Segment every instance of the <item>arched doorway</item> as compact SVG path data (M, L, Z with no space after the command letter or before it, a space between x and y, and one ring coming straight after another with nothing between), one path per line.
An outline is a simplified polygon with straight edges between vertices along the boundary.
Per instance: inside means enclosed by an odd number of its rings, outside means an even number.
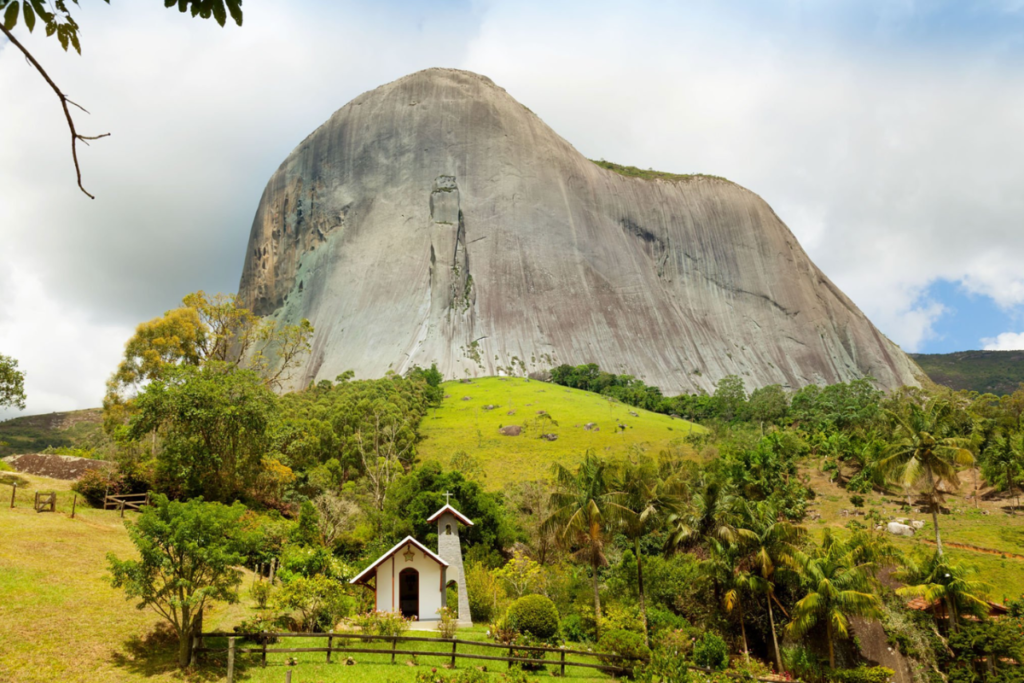
M417 570L412 568L404 568L399 575L399 608L402 616L419 618L419 575Z
M460 618L459 611L458 584L454 580L447 582L446 589L446 606L453 611L456 618Z

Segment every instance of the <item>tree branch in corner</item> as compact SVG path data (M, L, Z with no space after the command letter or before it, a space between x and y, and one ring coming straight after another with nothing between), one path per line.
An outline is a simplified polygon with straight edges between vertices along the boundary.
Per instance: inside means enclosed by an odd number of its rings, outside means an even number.
M96 198L86 190L82 184L82 178L77 153L77 142L81 141L86 144L91 140L96 140L110 135L109 133L93 136L80 135L77 131L69 107L69 103L85 112L89 113L85 108L69 99L58 87L39 63L31 54L4 26L0 24L0 30L8 39L15 46L23 53L28 61L35 67L59 98L68 123L71 135L71 147L78 185L82 192L92 199Z

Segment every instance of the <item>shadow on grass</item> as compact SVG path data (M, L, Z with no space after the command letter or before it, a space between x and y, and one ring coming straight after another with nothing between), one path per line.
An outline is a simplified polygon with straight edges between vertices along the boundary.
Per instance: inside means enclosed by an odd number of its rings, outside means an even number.
M28 480L13 473L8 472L0 473L0 484L11 485L15 485L21 488L28 488L30 483Z
M144 637L134 636L125 642L121 651L114 653L112 657L113 664L137 676L152 677L180 671L177 665L178 645L178 638L169 624L160 624ZM197 667L185 671L181 677L193 681L212 681L223 677L225 655L221 657L221 667L212 661L210 655Z

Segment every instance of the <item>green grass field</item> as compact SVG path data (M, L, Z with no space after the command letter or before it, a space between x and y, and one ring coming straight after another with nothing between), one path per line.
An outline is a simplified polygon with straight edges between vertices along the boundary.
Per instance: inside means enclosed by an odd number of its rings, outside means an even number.
M424 438L418 447L421 459L440 461L447 466L453 454L461 450L475 459L486 474L484 481L487 489L498 490L515 481L535 480L547 477L553 462L571 465L581 460L587 450L606 456L624 455L637 447L654 455L666 448L678 448L693 453L684 443L684 436L703 428L686 421L634 408L593 393L528 379L490 377L463 383L458 381L443 383L446 396L440 408L431 410L420 426ZM520 436L503 436L498 429L511 425L521 426L523 430ZM541 437L545 434L555 434L558 440L548 441ZM598 429L584 429L587 423L594 423Z

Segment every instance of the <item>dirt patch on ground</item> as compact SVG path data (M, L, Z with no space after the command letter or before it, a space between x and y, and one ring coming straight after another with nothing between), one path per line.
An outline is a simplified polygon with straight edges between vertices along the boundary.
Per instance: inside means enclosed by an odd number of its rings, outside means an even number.
M9 456L3 460L18 472L64 480L78 480L87 470L113 467L113 462L53 454L22 454Z

